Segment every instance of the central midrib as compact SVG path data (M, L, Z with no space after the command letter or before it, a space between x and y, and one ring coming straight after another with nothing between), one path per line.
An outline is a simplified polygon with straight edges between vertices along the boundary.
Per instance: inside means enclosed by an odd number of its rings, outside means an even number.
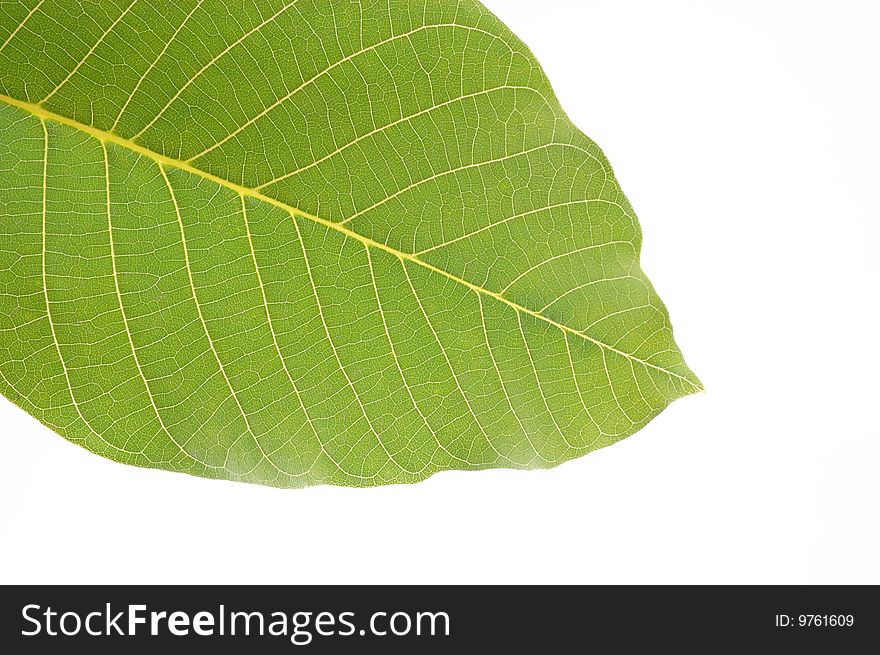
M402 260L411 262L445 277L478 293L494 299L509 306L518 312L532 316L566 332L590 342L599 347L683 381L699 392L703 388L684 376L656 365L613 347L586 334L508 299L497 293L474 284L427 262L414 255L399 251L392 247L364 236L342 225L308 213L262 193L197 168L183 161L168 157L137 144L112 132L107 132L54 113L38 105L0 94L0 100L42 119L62 124L89 135L103 143L112 143L144 156L160 164L182 170L234 191L243 196L250 197L277 207L295 216L299 216L336 231L369 247L386 252Z

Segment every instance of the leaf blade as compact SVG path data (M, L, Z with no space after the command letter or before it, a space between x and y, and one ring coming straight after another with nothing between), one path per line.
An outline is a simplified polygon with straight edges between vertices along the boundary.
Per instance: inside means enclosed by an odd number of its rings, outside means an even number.
M293 14L293 2L206 46L196 74L164 91L169 100L134 132L124 114L140 115L134 98L208 14L200 1L166 24L152 51L123 81L134 90L122 102L113 95L83 123L77 108L104 66L99 56L140 13L154 10L132 1L104 18L86 52L36 104L27 97L0 96L4 126L36 122L43 127L44 206L63 175L49 172L50 130L60 143L57 167L80 171L44 216L61 224L57 248L46 249L46 229L39 260L63 267L65 335L54 341L71 400L58 403L58 388L35 404L17 388L33 374L20 366L28 347L18 333L42 320L12 318L0 357L4 393L73 441L123 462L288 487L330 482L357 486L421 480L439 470L553 466L638 430L675 398L701 389L674 343L665 308L637 264L641 235L634 215L600 150L568 122L529 52L476 2L457 2L455 18L468 17L470 24L449 23L445 4L431 22L359 35L332 27L336 42L317 40L337 52L269 103L257 96L249 117L206 146L205 135L190 135L188 146L167 133L152 142L176 104L225 67L227 91L240 99L229 57L250 38L266 38L273 56L292 57L284 42L272 42L265 30L329 29L306 0ZM265 120L284 108L283 129L317 130L326 118L320 110L293 120L291 99L330 80L339 88L358 84L354 71L363 79L368 110L339 128L346 138L313 139L306 162L284 135L274 156L244 139L258 128L263 141L274 135ZM422 65L425 83L404 110L402 68L392 67L389 52L405 42L395 57ZM382 112L367 81L385 81L389 73L399 107ZM334 24L352 8L360 22L383 17L373 9L332 3ZM430 62L459 77L440 92L424 63ZM480 86L466 89L465 64L482 52ZM13 137L2 146L20 168L30 157ZM367 160L387 174L370 170L354 183L351 172ZM44 279L45 316L53 332L49 277ZM24 277L10 265L0 270L7 287ZM33 247L32 238L6 230L18 249ZM68 372L61 346L86 363ZM485 136L463 128L473 116L484 122ZM322 197L329 219L291 204L294 199L320 211ZM4 308L17 309L24 298L6 294ZM12 60L0 50L0 69L10 72ZM4 93L16 88L14 76L3 75ZM451 52L452 63L438 63L437 52ZM127 130L130 136L102 129L101 125ZM123 222L113 230L116 206ZM407 9L430 5L406 0ZM4 188L7 203L17 188Z

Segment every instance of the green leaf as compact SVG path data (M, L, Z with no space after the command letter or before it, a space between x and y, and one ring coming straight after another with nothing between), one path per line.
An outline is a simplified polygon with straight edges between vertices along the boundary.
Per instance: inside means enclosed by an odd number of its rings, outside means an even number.
M107 1L37 0L0 5L0 391L70 441L118 462L289 488L324 483L356 486L416 482L440 470L551 467L631 435L676 399L701 389L675 344L665 308L639 267L640 227L602 152L568 120L530 51L476 0Z

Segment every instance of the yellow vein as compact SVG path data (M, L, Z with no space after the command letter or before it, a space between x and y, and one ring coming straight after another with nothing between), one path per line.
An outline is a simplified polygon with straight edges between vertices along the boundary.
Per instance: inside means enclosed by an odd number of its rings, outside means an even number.
M328 343L339 367L360 408L364 418L370 430L376 438L379 445L391 462L403 471L414 475L418 473L407 469L395 459L385 445L379 433L375 429L363 403L355 387L344 366L338 351L332 339L317 289L303 238L295 215L291 214L291 218L295 228L302 251L303 259L310 283L315 299L318 311Z
M186 25L193 14L197 11L205 0L198 0L195 6L183 20L159 53L139 79L134 88L127 98L110 129L111 132L115 130L118 124L130 103L137 93L145 79L158 63Z
M261 190L302 173L336 156L356 144L401 124L408 122L442 108L470 99L505 90L531 90L543 98L545 97L530 87L505 85L457 97L442 103L433 105L416 113L408 115L362 135L307 165L260 184L256 189Z
M576 446L572 445L559 425L550 407L542 386L541 380L536 367L535 362L528 344L525 332L522 323L522 314L517 313L517 317L519 332L520 332L528 359L537 384L537 388L546 410L553 424L567 446L572 449L577 450Z
M499 379L502 391L511 413L525 436L526 440L538 458L543 460L549 464L554 463L540 453L533 443L529 434L515 410L499 367L494 354L489 338L487 323L486 323L482 296L475 292L478 301L480 312L482 327L488 353L492 362L495 371Z
M639 305L616 311L606 315L594 321L584 329L588 330L598 325L617 316L642 310L647 309L653 309L657 311L653 305L649 304L645 305ZM627 336L627 334L622 335L621 339Z
M443 248L463 240L469 239L479 234L493 229L501 225L523 218L555 209L568 207L603 203L613 205L619 208L628 218L632 218L619 204L601 199L586 199L549 205L508 217L482 227L478 229L415 253L417 257ZM503 294L520 279L535 269L556 259L578 251L563 254L540 263L522 274L507 286L500 294ZM594 247L600 247L614 243L630 243L628 242L609 242L609 244L600 244Z
M180 230L184 261L194 302L200 322L205 332L211 350L232 397L242 415L247 429L265 460L282 475L287 476L291 474L279 468L270 458L264 450L252 428L249 419L242 406L222 363L206 324L196 292L182 217L175 193L163 165L159 164L159 169L167 187L170 195Z
M445 177L451 175L500 163L554 147L569 148L588 154L587 151L573 144L551 142L493 159L478 162L453 168L420 180L405 187L370 206L353 214L340 222L340 226L351 222L357 218L374 210L384 205L398 197L424 185Z
M614 245L627 245L632 247L632 243L627 241L611 241L606 243L597 244L558 254L531 267L522 273L506 286L500 293L500 295L506 294L512 286L528 275L554 261L597 249L599 249Z
M371 250L365 246L365 250L371 277L372 285L374 290L378 308L393 359L403 382L405 388L414 407L441 450L445 452L454 459L466 464L470 463L466 460L455 455L446 448L440 441L436 433L429 423L425 415L417 404L411 388L405 376L392 339L390 333L387 321L380 297L376 278L372 260Z
M544 307L539 311L543 313L563 300L571 295L590 287L600 284L614 282L619 282L625 280L632 280L644 284L640 278L630 275L619 276L597 279L590 282L578 285L562 294Z
M28 112L38 118L64 125L87 134L99 140L115 144L146 157L163 166L185 171L242 195L256 199L281 209L295 216L299 216L356 240L373 248L387 252L403 260L413 263L486 296L494 299L518 311L535 317L565 332L579 337L603 349L633 360L682 381L695 391L703 391L702 387L686 377L619 350L584 333L544 315L505 298L497 293L470 282L420 259L417 255L401 252L392 247L364 236L338 223L310 214L270 196L199 169L187 163L160 154L124 138L51 112L40 106L0 94L0 101Z
M133 0L113 23L107 29L94 44L89 50L83 58L55 88L41 100L39 104L45 103L69 81L89 58L116 26L128 13L134 6L138 0Z
M610 372L608 368L605 350L599 352L601 354L604 372L609 384L609 389L618 408L625 418L630 421L631 424L635 425L636 423L627 413L621 404L616 392Z
M197 79L208 69L235 47L250 36L258 31L296 4L298 0L294 0L284 6L277 12L252 29L247 32L214 57L181 86L174 95L156 115L153 119L136 134L132 137L132 141L136 140L155 124L158 120L177 98Z
M497 40L499 37L478 28L454 24L436 24L422 26L409 32L394 36L353 53L335 62L309 79L293 90L283 96L237 128L223 138L201 152L191 157L186 161L191 162L209 153L230 140L261 118L314 82L341 65L359 56L399 39L408 38L419 32L431 29L450 28L462 29L471 32L480 32L491 36Z
M0 47L0 53L11 42L16 35L28 21L36 12L44 2L46 0L39 0L35 6L30 10L23 20L12 32Z
M301 393L288 367L280 347L269 309L267 297L256 255L246 209L245 197L240 195L242 214L247 236L252 260L255 270L268 325L276 352L298 400L306 420L323 452L337 467L342 472L353 477L360 477L345 470L327 451L302 398ZM310 472L317 461L316 459L306 473Z
M476 424L480 429L489 447L502 459L512 462L510 458L498 451L488 434L480 422L459 380L454 368L442 343L434 327L414 286L406 266L406 262L401 260L401 265L410 288L413 295L429 328L430 329L460 393L466 404Z
M645 404L649 411L654 411L652 406L645 397L638 378L634 364L632 361L627 361L630 368L640 397Z
M106 188L106 207L108 222L110 256L116 296L123 321L124 328L132 353L135 364L146 391L148 397L157 419L163 431L177 448L185 455L195 462L209 469L223 470L224 467L213 466L199 459L187 451L185 447L175 439L168 429L160 413L143 370L132 336L122 298L117 268L110 195L110 182L109 159L106 144L102 143Z
M584 447L588 451L598 440L601 436L617 436L615 435L607 435L598 424L588 407L579 383L569 342L569 335L564 333L563 336L572 376L581 405L590 421L596 427L597 433L592 442Z
M111 443L94 429L85 417L75 396L68 369L64 360L60 347L51 313L51 304L49 299L48 280L46 271L47 211L49 135L45 121L41 120L44 136L44 152L42 194L42 270L43 292L48 322L53 342L72 402L77 414L85 426L102 442L115 451L137 456L143 454L126 450Z

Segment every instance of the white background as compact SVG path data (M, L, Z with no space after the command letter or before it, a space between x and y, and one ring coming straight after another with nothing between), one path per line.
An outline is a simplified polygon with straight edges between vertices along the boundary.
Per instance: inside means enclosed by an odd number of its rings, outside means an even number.
M492 0L485 3L534 49L573 120L605 149L645 228L644 267L670 308L680 344L708 393L679 401L634 438L550 472L444 473L418 486L359 490L334 488L282 491L131 468L109 462L64 441L6 401L0 400L3 464L0 480L1 582L224 583L440 582L741 583L880 582L880 481L878 265L880 159L879 11L873 2Z

